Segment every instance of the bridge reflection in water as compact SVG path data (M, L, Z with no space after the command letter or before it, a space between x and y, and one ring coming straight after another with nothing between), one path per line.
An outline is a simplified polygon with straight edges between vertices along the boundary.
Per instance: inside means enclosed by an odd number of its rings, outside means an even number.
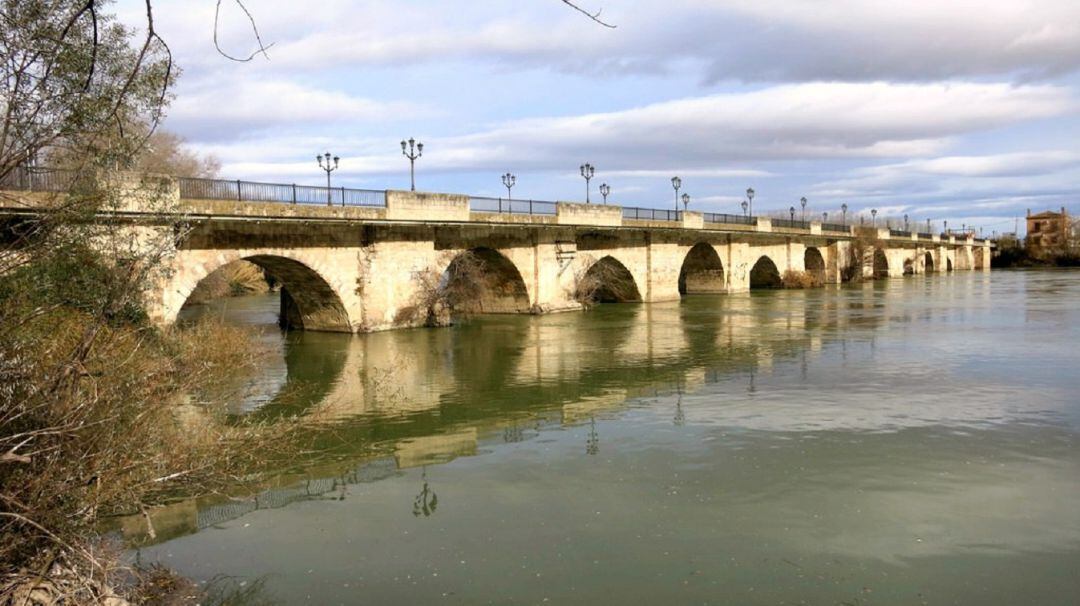
M379 480L411 468L440 463L477 453L485 442L530 440L544 427L590 424L588 451L597 452L601 439L595 429L595 418L624 408L629 403L678 395L671 422L683 423L682 397L713 383L760 396L760 382L778 363L798 361L803 376L826 345L849 351L852 364L872 363L874 331L939 312L929 307L898 305L894 313L881 313L893 297L907 297L929 278L919 276L900 281L876 282L838 289L695 296L671 303L604 305L590 312L534 316L486 316L473 318L447 330L412 329L359 335L307 332L282 333L267 326L263 338L279 352L252 383L237 413L266 419L287 416L309 425L319 444L334 452L334 461L315 463L300 474L278 478L272 487L239 502L200 498L156 511L154 523L158 541L206 528L257 510L309 499L336 498L348 485ZM274 294L221 300L191 309L190 314L213 313L235 323L272 324L279 304ZM135 543L145 543L145 520L136 515L121 522L126 535Z

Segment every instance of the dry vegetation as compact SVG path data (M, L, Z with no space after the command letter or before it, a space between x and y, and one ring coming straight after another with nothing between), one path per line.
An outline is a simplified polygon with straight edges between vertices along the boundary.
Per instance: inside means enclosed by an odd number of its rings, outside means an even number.
M429 326L447 326L451 324L455 315L466 315L482 311L479 306L484 289L491 274L485 260L473 251L464 251L454 257L443 272L433 267L417 274L415 278L418 283L412 304L401 309L394 321L406 324Z
M572 298L587 308L606 302L633 301L639 300L640 296L632 277L625 270L613 263L605 262L601 260L586 268L582 268L575 274L573 290L571 294Z
M804 289L822 287L824 283L820 276L813 272L793 270L786 270L782 277L782 281L784 289Z
M266 274L260 267L248 261L240 260L228 264L215 271L199 282L188 298L187 304L197 304L224 297L244 296L269 292L271 287Z

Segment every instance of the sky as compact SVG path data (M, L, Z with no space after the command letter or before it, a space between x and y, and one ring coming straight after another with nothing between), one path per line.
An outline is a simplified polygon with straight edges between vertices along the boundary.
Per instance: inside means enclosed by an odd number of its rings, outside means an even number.
M990 233L1010 231L1027 210L1080 209L1080 1L1066 0L581 0L616 28L602 27L557 0L323 0L313 4L281 0L245 0L269 51L246 62L230 61L213 47L215 0L157 0L155 22L183 71L164 127L183 136L193 150L218 156L224 178L316 184L326 182L314 155L328 151L342 158L333 185L378 189L408 189L410 163L401 155L400 140L414 137L426 146L417 164L417 190L505 197L500 175L515 173L514 199L582 201L586 194L579 166L587 161L597 169L590 190L595 203L600 182L611 186L610 203L670 209L676 201L670 178L679 175L692 210L738 213L747 187L754 187L756 215L785 210L807 197L807 218L838 217L843 203L851 214L877 209L879 217L909 215L911 222L976 226ZM236 2L222 0L218 40L226 53L248 56L257 46L249 24ZM115 6L122 21L141 23L143 2L122 0Z

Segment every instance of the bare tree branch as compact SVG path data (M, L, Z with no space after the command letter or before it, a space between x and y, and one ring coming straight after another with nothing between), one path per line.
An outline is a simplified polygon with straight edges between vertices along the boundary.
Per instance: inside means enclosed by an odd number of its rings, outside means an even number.
M220 45L218 39L220 11L222 0L217 0L215 11L213 36L215 47L220 54L228 59L239 62L247 62L252 60L256 56L260 54L269 59L267 51L274 43L268 45L264 45L259 32L255 21L252 15L241 0L233 0L236 4L245 14L251 26L251 28L257 42L258 48L245 58L231 55L223 50Z
M585 15L593 21L607 28L615 29L617 26L604 21L600 18L602 11L602 9L594 13L591 13L582 8L570 0L561 0L564 4Z

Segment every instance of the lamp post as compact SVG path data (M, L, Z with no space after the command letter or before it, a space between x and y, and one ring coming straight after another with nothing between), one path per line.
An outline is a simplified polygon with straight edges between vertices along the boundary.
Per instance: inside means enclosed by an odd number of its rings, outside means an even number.
M947 220L943 220L943 227L944 233L947 237L948 235L948 224Z
M603 202L606 206L608 196L611 190L610 186L606 183L602 183L599 187L599 190L603 198Z
M872 221L872 226L876 227L876 221L877 209L871 209Z
M422 156L423 147L423 143L416 142L412 137L408 141L402 140L401 145L403 155L410 160L410 171L411 191L415 191L415 160Z
M928 217L926 221L927 225L927 233L931 233L931 221Z
M327 178L327 205L332 206L331 177L331 172L338 169L339 160L339 156L332 156L330 152L326 152L323 156L317 155L316 157L320 168L326 172Z
M904 214L903 218L904 220L904 229L905 231L909 231L909 218L908 214Z
M675 211L678 212L679 196L679 191L681 187L682 183L681 178L677 176L671 178L672 185L675 191Z
M794 221L795 206L791 206L789 209L790 219L792 221Z
M842 213L842 223L845 227L846 225L846 214L848 210L848 205L844 202L841 207Z
M508 194L507 198L509 202L511 198L512 189L516 184L516 176L508 172L506 174L502 175L501 179L504 186L507 190Z
M746 193L749 203L749 216L753 216L752 204L755 193L754 188L747 188Z
M744 216L748 216L748 202L744 200L744 201L741 202L741 207L743 211Z
M828 217L828 212L826 211L825 210L822 214L822 221L823 223L827 223Z
M688 193L683 193L681 197L681 199L683 203L684 208L684 212L687 210L689 202L691 197Z
M588 163L581 165L580 170L581 175L586 181L586 204L590 203L590 187L589 183L595 172L595 168L591 164Z
M801 220L805 220L805 211L808 201L806 197L801 197L800 201L801 207Z

